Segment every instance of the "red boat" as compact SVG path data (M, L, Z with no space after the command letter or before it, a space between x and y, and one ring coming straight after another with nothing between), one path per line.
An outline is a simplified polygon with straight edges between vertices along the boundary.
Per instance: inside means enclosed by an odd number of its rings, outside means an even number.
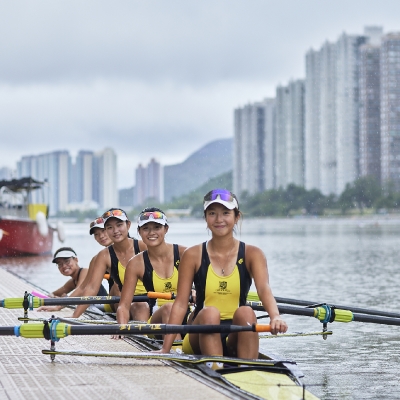
M63 239L62 227L54 228L49 225L47 220L48 214L48 205L41 203L35 203L31 202L32 192L38 190L43 190L44 182L37 181L32 178L23 178L7 181L0 181L0 257L22 256L31 255L50 254L52 250L54 232L58 230L59 240Z

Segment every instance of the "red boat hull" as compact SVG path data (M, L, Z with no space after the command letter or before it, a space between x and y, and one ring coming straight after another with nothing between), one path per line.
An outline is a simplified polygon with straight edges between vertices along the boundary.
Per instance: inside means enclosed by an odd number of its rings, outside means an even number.
M49 254L52 250L54 229L50 228L46 236L42 236L40 233L36 222L34 221L19 219L0 219L0 228L3 232L2 238L0 241L0 257L24 256L31 255Z

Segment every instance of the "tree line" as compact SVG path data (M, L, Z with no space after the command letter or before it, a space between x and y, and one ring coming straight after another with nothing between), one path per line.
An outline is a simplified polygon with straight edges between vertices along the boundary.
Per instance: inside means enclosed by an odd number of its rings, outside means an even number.
M340 196L332 195L323 195L318 189L307 190L301 186L290 184L285 188L271 189L252 195L245 192L238 195L241 210L248 216L278 216L305 215L315 215L320 216L328 214L332 215L345 215L356 212L363 213L368 209L373 212L400 212L400 193L396 192L393 185L388 185L384 188L372 177L360 177L352 183L347 184L345 189ZM197 189L188 194L164 204L158 204L162 209L191 208L191 215L197 217L202 216L202 202L204 194L216 187L233 188L232 171L212 179Z
M268 216L277 217L299 215L313 215L317 216L328 215L345 215L356 212L361 214L367 210L374 212L400 212L400 193L396 191L394 185L388 185L384 188L373 178L368 176L359 178L352 183L347 184L345 189L340 196L331 195L325 196L317 189L307 190L301 186L290 184L285 188L271 189L252 195L245 192L238 195L241 211L247 216ZM135 221L138 214L145 206L159 207L165 211L169 209L191 209L192 217L201 217L203 213L202 203L204 194L217 187L230 189L233 185L232 170L219 176L213 178L195 190L178 198L173 198L170 202L161 203L153 199L148 199L145 204L136 207L129 211L130 218ZM59 212L58 217L74 217L81 221L88 218L93 219L97 216L98 211L94 210L83 211Z

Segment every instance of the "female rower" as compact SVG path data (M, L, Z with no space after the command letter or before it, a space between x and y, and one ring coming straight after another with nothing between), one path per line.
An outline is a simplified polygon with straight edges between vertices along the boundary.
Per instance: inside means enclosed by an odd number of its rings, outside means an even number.
M186 247L175 244L170 244L165 242L165 236L169 229L167 218L162 210L155 208L146 208L139 214L138 221L138 232L148 249L131 259L126 267L125 280L121 296L121 300L117 310L117 317L118 323L123 324L127 323L129 319L129 311L138 282L142 281L147 292L153 291L164 293L177 293L178 270L180 259ZM157 304L158 308L151 316L150 323L167 323L172 305L172 300L166 300L158 299ZM188 304L186 304L186 310L188 310Z
M232 324L244 326L258 322L254 312L245 302L253 279L260 299L270 318L271 333L286 332L288 326L281 318L269 284L268 270L265 256L259 248L239 242L233 235L235 227L241 216L237 197L228 190L216 189L204 195L204 217L213 237L207 242L188 248L182 257L180 268L177 297L173 305L168 324L180 324L185 313L193 281L195 285L197 299L192 324L199 325ZM185 353L215 355L226 355L244 358L257 358L259 346L258 332L240 332L227 335L213 334L190 334L185 336L182 349ZM169 353L175 335L166 334L161 352ZM215 364L212 368L219 368Z
M112 242L109 238L104 229L104 221L102 217L99 217L90 223L90 228L89 232L100 245L106 247L112 244ZM76 297L81 296L83 292L81 286L85 285L85 282L90 280L91 274L95 262L96 256L94 256L90 262L88 269L80 269L82 270L79 276L79 280L73 291L70 295L72 297ZM109 285L110 296L119 296L120 294L118 287L115 284L113 287L113 282L111 278L108 279ZM43 306L39 307L37 311L46 311L50 312L55 311L59 311L65 306ZM108 295L102 284L97 295ZM105 305L106 311L112 312L116 310L112 308L115 305Z
M130 260L135 255L146 249L146 245L140 240L133 239L129 237L129 229L131 224L124 210L117 208L112 208L103 214L104 226L106 232L113 244L98 253L94 265L93 272L90 273L90 280L85 280L81 286L82 291L81 296L91 296L95 295L101 283L105 273L109 273L121 292L124 283L126 266ZM143 302L133 304L131 308L131 319L147 321L150 315L150 307L148 303ZM73 317L78 317L84 312L87 307L86 305L80 305L74 310ZM137 284L136 294L145 294L146 291L142 284Z
M53 263L57 264L60 273L65 276L70 277L70 278L63 286L49 294L49 297L63 297L68 295L72 291L78 287L84 280L88 272L88 268L83 268L79 267L77 255L75 251L70 247L62 247L55 252L52 262ZM107 295L107 291L102 284L97 295L102 296Z

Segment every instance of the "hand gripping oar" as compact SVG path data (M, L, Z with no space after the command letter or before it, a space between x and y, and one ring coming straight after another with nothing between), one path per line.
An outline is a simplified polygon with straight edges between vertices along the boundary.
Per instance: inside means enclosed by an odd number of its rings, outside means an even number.
M335 305L336 309L341 309L348 310L353 312L362 314L371 315L381 316L393 318L400 318L400 313L363 308L351 306L343 305ZM279 297L275 297L276 302L279 303L293 305L309 307L315 307L323 303L319 302L313 301L287 298ZM249 292L247 299L249 302L254 301L258 302L259 298L256 292Z
M127 324L105 325L96 326L94 325L72 325L60 322L59 320L51 320L44 323L37 323L25 324L17 326L6 326L0 327L0 336L19 336L27 338L44 338L48 340L55 341L70 335L139 335L150 334L154 335L177 334L200 333L226 333L250 331L255 332L270 332L270 325L263 325L255 324L243 326L237 325L179 325L157 324Z

